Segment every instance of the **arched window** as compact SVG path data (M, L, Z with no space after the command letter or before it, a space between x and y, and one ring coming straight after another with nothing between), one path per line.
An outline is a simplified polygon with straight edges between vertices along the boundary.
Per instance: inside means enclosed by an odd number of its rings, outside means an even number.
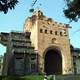
M56 38L52 38L52 41L50 42L55 43L56 42Z

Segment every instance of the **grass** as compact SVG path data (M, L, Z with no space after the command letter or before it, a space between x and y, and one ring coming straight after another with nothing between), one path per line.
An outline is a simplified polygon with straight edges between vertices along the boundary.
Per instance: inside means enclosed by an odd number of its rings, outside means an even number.
M2 78L2 77L0 77L0 80L44 80L44 76L43 75L27 75L27 76L7 76L7 77L4 77ZM56 75L56 80L80 80L80 75ZM53 78L52 77L47 80L53 80ZM52 76L52 75L51 75ZM52 79L51 79L52 78Z
M30 76L25 76L25 79L28 80L43 80L44 77L41 75L32 75Z
M0 80L43 80L44 76L43 78L43 75L29 75L25 76L9 76L1 78L0 76Z

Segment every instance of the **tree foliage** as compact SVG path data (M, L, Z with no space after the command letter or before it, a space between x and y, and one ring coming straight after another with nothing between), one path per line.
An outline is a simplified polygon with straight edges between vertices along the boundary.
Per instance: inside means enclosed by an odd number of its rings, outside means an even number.
M66 0L67 7L66 8L64 11L65 16L72 21L78 21L78 20L80 17L80 0Z
M0 11L5 13L6 14L7 13L9 9L14 9L16 4L18 3L18 0L0 0Z
M80 17L80 0L64 0L67 2L65 3L67 6L65 10L64 8L64 14L66 18L67 16L67 18L71 20L69 21L77 21ZM0 0L0 11L5 13L6 14L7 13L10 8L11 10L15 8L15 7L18 2L18 0ZM38 0L34 0L36 1ZM35 4L35 3L34 2L34 4Z

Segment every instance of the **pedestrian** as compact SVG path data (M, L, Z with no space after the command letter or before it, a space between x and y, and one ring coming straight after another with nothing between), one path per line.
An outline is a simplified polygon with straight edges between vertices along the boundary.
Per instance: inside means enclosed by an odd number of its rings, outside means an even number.
M44 77L44 80L48 80L48 78L46 74Z

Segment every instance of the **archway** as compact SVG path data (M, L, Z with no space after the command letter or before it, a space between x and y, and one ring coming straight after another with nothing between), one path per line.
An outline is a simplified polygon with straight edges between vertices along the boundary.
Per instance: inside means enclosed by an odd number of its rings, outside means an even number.
M48 74L62 74L62 57L60 51L56 49L51 49L47 51L45 55L44 68L45 73Z

